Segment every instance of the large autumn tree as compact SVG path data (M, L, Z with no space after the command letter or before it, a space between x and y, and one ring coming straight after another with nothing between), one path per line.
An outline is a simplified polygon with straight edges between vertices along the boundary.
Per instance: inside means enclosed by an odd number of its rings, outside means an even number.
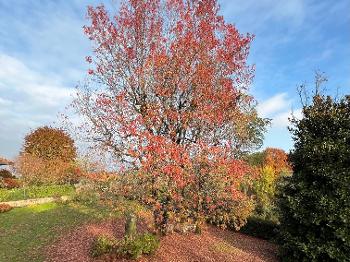
M15 165L17 170L21 175L24 181L28 184L44 184L59 183L76 182L78 175L75 165L75 161L77 154L74 141L64 130L47 126L43 126L36 129L27 134L24 140L23 149L16 161Z
M26 135L23 147L23 153L47 160L53 160L57 159L61 160L65 162L70 162L74 161L77 155L74 140L66 133L63 130L47 126L43 126L36 129Z
M118 13L113 16L109 15L104 6L88 7L88 14L91 24L85 27L85 33L93 43L94 52L92 57L86 57L92 68L88 71L90 78L86 84L79 87L77 98L74 104L78 112L85 117L85 126L89 137L106 151L111 152L121 165L135 168L141 178L145 178L150 184L150 193L147 197L162 224L166 224L171 212L178 214L183 209L191 209L194 214L187 214L194 217L209 209L217 213L219 208L227 210L232 208L228 201L221 201L223 195L225 199L244 200L244 195L239 189L240 181L245 177L247 166L237 159L243 152L260 144L265 125L265 121L257 116L254 99L247 91L254 74L254 68L246 63L252 36L240 34L234 25L225 23L223 17L218 15L219 7L216 0L129 0L123 2ZM210 179L222 181L222 191L219 198L213 183L206 183Z

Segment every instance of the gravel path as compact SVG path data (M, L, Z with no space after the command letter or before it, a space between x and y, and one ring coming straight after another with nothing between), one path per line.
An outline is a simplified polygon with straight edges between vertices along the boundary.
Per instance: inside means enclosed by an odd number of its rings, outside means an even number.
M162 239L160 247L154 256L141 258L137 261L170 262L192 262L196 261L211 262L218 261L223 262L227 261L240 262L248 261L251 262L274 262L278 261L276 254L277 250L277 246L267 241L230 231L224 231L209 225L200 235L191 234L185 235L177 234L173 234L166 236ZM94 238L102 234L122 238L124 231L123 227L124 223L120 220L115 222L109 221L102 223L85 225L62 237L47 249L47 262L87 262L118 261L129 261L125 259L119 259L111 257L105 257L101 259L92 259L89 255L91 244ZM145 227L140 226L140 231Z

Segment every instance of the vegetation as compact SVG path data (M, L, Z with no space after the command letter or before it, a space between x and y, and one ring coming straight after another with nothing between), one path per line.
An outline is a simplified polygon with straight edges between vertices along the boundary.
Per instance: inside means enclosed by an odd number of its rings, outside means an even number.
M10 171L5 169L1 169L0 172L0 189L5 188L9 189L16 188L20 187L21 185L20 181L17 179L16 178Z
M106 236L99 236L95 241L92 248L91 252L92 256L97 257L106 254L115 254L121 257L136 259L143 255L147 255L152 254L158 249L159 245L159 238L152 234L148 233L138 234L131 238L127 237L119 241L113 238Z
M115 238L108 236L103 235L96 238L92 246L91 253L92 256L94 257L98 257L105 254L110 254L114 252L115 252L116 246L118 245L118 241Z
M1 169L0 172L0 178L10 178L14 179L15 177L9 170L5 169Z
M25 187L13 189L0 189L0 202L12 201L29 199L38 198L49 197L64 196L68 196L73 195L75 191L74 186L68 185L49 185L45 186L35 186Z
M58 159L52 160L48 160L27 154L21 154L18 158L15 164L18 171L21 175L22 181L27 185L38 185L57 184L76 183L80 176L79 170L74 162L64 162Z
M0 204L0 213L4 213L10 211L12 208L10 205L6 204Z
M64 162L71 162L75 160L76 156L76 149L73 141L68 134L66 134L63 130L46 126L38 128L37 129L28 134L25 138L23 149L23 153L31 155L41 159L50 160L56 160L58 159Z
M265 218L258 217L254 216L248 218L247 222L240 230L240 232L256 237L268 240L275 242L278 232L279 228L278 224L274 221L268 220Z
M116 16L110 16L104 6L88 7L88 16L92 23L85 27L85 32L94 45L94 57L86 57L92 67L89 71L89 82L80 88L74 106L87 123L85 131L96 146L113 154L113 159L121 166L131 167L133 171L129 178L135 180L135 184L142 185L142 203L152 207L155 224L159 231L166 233L183 224L193 224L196 229L209 217L222 227L232 224L237 228L243 225L252 201L241 189L241 182L251 179L248 166L238 158L244 151L260 146L267 121L258 117L253 97L247 91L253 76L253 68L246 63L252 36L240 34L234 25L225 23L224 18L218 15L219 7L216 1L195 1L188 5L183 1L174 1L170 4L164 4L159 1L125 1ZM132 194L139 194L140 186Z
M0 176L0 191L3 188L8 189L19 188L21 185L21 181L17 179L13 178L1 178Z
M26 136L24 142L23 151L17 159L15 163L15 166L25 184L33 185L75 183L78 179L80 174L78 166L75 162L76 156L76 150L73 139L62 130L45 126L35 130Z
M285 187L281 194L280 204L281 240L281 256L284 261L349 261L350 247L350 161L350 95L338 101L334 101L331 97L326 97L316 94L311 105L305 105L303 109L304 117L300 120L293 119L294 127L291 129L295 140L295 150L290 154L294 172L293 176L287 179Z
M125 257L133 259L136 259L143 255L149 255L155 253L159 246L159 238L156 236L152 234L148 233L143 233L145 234L139 234L132 238L126 238L121 242L119 244L117 248L117 254L118 254Z
M246 161L255 168L259 178L253 182L251 190L255 200L255 205L254 216L267 220L267 224L271 221L278 222L278 217L276 203L276 195L280 188L279 185L283 177L290 176L292 172L290 163L289 163L287 154L283 150L276 148L266 148L264 151L251 154L246 157Z
M20 208L16 208L6 213L0 215L1 234L0 249L0 261L11 261L24 262L31 261L35 262L44 261L44 249L48 246L63 233L86 222L93 222L108 217L111 211L104 206L95 205L91 206L82 205L78 203L61 204L55 203L44 204Z
M190 241L197 242L196 248L201 251L204 243L215 261L230 261L239 257L264 260L265 257L250 256L232 245L243 234L230 235L212 227L203 227L204 223L240 231L247 234L272 241L279 239L281 261L350 261L350 95L338 100L320 94L320 83L326 80L322 75L316 74L316 89L311 105L303 102L303 119L292 119L295 148L289 155L279 148L267 148L262 152L250 153L262 146L263 136L269 121L258 116L256 100L249 92L255 68L247 63L253 36L249 34L243 35L220 15L218 0L123 0L117 14L109 14L104 6L88 7L87 14L90 24L84 27L85 34L92 42L92 56L85 57L90 66L85 84L78 86L72 105L81 118L82 125L77 129L90 144L90 149L96 150L113 163L107 167L86 159L79 160L74 140L64 130L45 126L30 132L25 138L23 149L14 164L20 178L14 177L9 170L0 169L0 202L49 197L74 196L68 201L16 208L4 203L0 204L0 261L43 261L46 247L63 234L82 224L108 218L121 218L116 221L109 219L102 230L97 225L81 227L84 232L77 242L91 242L95 238L90 255L98 259L106 257L132 259L155 253L164 234L195 232L190 238L180 234L163 238L162 253L173 239L182 243L173 250L180 251ZM273 252L274 244L263 240L269 252ZM206 257L190 249L197 257L193 261ZM258 253L261 249L254 246L248 251ZM61 242L70 246L72 241L71 237ZM2 166L13 163L1 158ZM246 246L251 246L251 238L246 237ZM124 236L121 224L125 219ZM120 173L111 172L117 166ZM204 237L200 235L203 229L207 231ZM87 245L81 250L87 255ZM275 259L274 254L265 260ZM97 235L103 231L107 235Z

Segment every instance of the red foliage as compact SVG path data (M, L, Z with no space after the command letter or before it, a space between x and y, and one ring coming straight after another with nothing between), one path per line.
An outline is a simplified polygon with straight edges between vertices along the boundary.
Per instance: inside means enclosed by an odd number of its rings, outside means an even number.
M10 189L15 188L17 188L21 186L21 184L17 179L11 178L5 178L4 177L3 182L6 188Z
M10 211L13 207L7 204L0 204L0 213L4 213Z
M80 178L81 174L80 170L76 166L75 162L66 162L58 158L54 159L46 159L42 157L38 157L30 154L21 154L16 160L15 165L16 169L21 175L21 179L27 184L49 184L53 183L56 184L60 184L76 182Z
M95 86L86 86L79 91L74 104L77 110L89 121L89 135L124 164L137 168L140 178L145 178L150 184L151 191L148 197L156 210L168 213L170 202L174 210L189 209L202 213L202 199L212 199L212 209L223 203L222 199L236 201L240 201L246 197L239 189L240 183L244 180L247 173L247 166L234 158L241 150L254 144L261 129L252 98L246 92L253 76L253 67L248 66L246 62L252 35L241 35L233 25L226 23L218 13L219 8L216 0L166 0L130 0L123 3L118 14L111 19L104 6L88 7L88 15L92 24L84 27L85 33L95 45L95 56L86 59L94 68L88 71L90 78L101 86L96 92ZM213 196L207 194L202 186L202 179L211 179L211 188ZM212 185L221 183L219 193ZM166 187L166 191L160 198L159 191L163 192Z
M87 173L82 175L83 178L87 178L89 180L99 182L107 181L110 178L114 176L116 176L117 175L113 173L103 172L96 172L92 173Z
M284 150L276 148L268 148L263 152L265 153L264 166L271 166L274 170L276 175L282 174L280 173L282 172L291 172L292 169L290 164L288 161L288 156L285 152Z

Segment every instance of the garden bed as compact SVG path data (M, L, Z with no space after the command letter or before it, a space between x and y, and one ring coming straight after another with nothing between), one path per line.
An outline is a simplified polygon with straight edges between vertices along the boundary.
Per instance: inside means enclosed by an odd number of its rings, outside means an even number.
M125 220L120 218L120 212L109 208L101 203L87 204L70 202L65 204L57 203L48 203L15 209L0 215L0 261L13 261L22 262L29 261L38 262L42 261L53 262L71 262L75 261L88 262L119 261L130 261L119 258L115 255L107 255L97 258L91 258L91 247L94 239L102 235L112 236L118 239L123 239ZM253 261L260 262L264 261L273 262L277 261L277 246L267 241L228 230L224 230L208 225L203 228L202 234L181 234L175 233L161 238L160 247L153 256L143 257L137 261L150 261L161 262L174 261L178 262L201 261L205 262L214 261ZM142 232L148 229L147 224L140 222L138 231Z
M171 262L169 261L183 262L198 261L205 262L220 261L243 262L247 261L262 262L273 262L278 261L277 256L277 246L267 241L227 230L225 231L212 226L207 226L200 235L196 234L180 234L176 233L163 237L159 248L155 255L148 257L143 257L137 261ZM84 225L63 236L46 250L46 262L68 262L79 261L83 262L124 261L130 261L112 256L105 256L100 258L94 259L90 256L90 250L94 239L98 236L103 235L114 236L117 238L122 238L124 233L124 224L123 220L109 221Z

